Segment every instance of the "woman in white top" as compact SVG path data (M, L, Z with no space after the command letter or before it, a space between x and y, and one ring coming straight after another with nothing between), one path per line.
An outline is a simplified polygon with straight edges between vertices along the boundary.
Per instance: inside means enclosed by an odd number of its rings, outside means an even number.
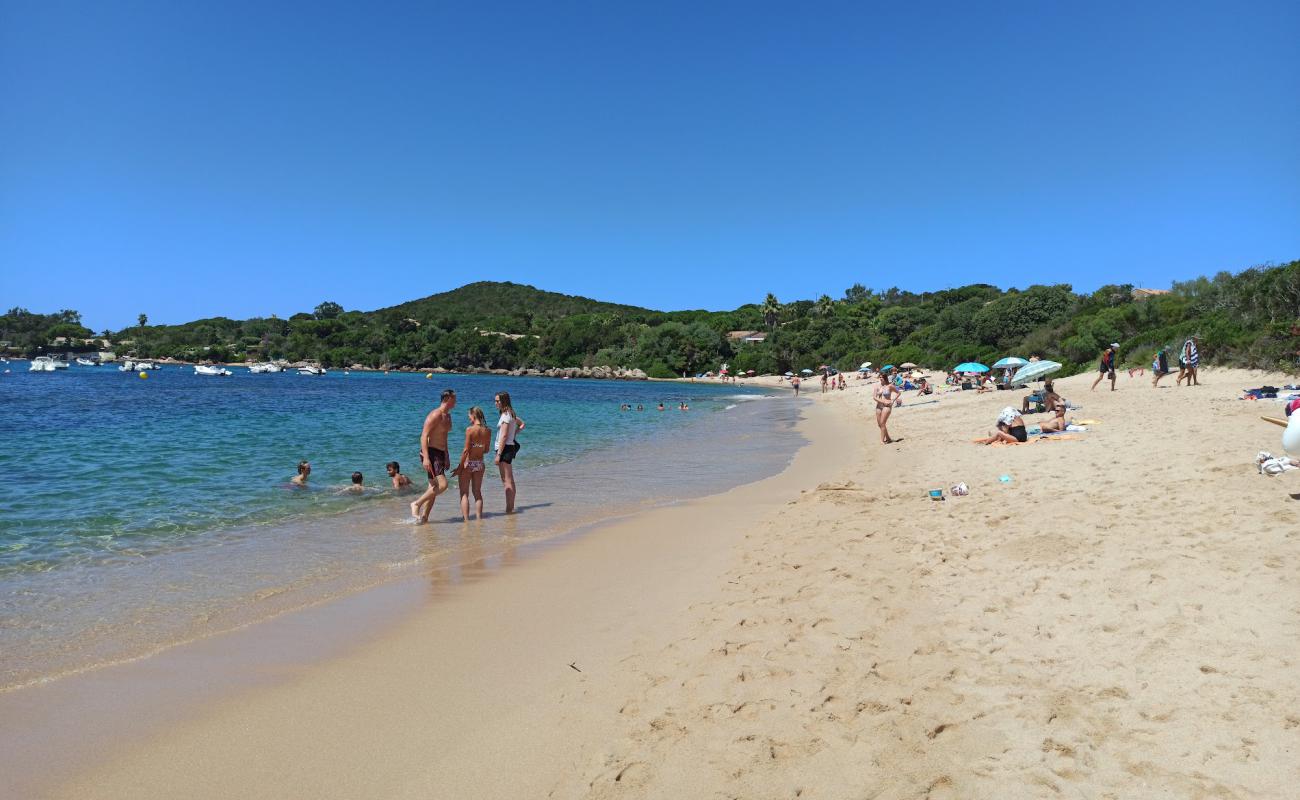
M500 414L495 452L495 462L498 466L506 497L506 514L513 513L516 499L516 486L513 473L513 461L520 447L515 436L524 429L524 421L518 417L511 404L511 398L507 392L500 392L495 397L495 404Z

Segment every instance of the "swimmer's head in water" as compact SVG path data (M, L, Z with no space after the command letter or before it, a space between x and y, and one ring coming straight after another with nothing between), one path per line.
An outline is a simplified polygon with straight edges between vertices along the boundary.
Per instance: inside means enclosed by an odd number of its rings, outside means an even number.
M357 485L361 485L363 482L363 476L361 472L357 471L352 474L351 479L353 484Z
M310 463L305 460L299 462L297 469L299 475L305 475L310 473L311 469Z
M475 423L481 425L486 425L485 416L481 407L474 406L469 409L468 416Z
M395 461L391 461L386 464L387 471L390 477L394 476L400 472L400 464Z

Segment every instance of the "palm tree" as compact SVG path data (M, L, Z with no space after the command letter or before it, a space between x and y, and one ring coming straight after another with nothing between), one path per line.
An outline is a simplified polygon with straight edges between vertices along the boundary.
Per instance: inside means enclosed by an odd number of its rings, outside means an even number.
M814 305L814 313L823 317L830 316L834 310L834 302L829 295L823 294L818 299Z
M775 328L780 313L782 309L781 304L773 293L768 293L761 307L761 311L764 317L766 323L770 330Z

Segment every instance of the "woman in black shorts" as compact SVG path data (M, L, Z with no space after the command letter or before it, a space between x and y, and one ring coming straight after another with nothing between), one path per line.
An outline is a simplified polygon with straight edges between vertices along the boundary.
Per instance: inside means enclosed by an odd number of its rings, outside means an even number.
M506 513L513 513L516 501L517 489L513 473L513 461L520 447L516 437L524 428L524 423L513 409L510 396L506 391L495 395L495 404L500 414L495 452L495 462L498 466L506 497Z

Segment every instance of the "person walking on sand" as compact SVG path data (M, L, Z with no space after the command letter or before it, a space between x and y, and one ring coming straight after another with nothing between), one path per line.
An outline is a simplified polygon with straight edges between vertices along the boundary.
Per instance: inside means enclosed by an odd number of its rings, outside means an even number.
M1186 340L1180 354L1180 374L1175 382L1180 386L1185 378L1188 386L1199 385L1197 373L1199 364L1199 354L1195 335Z
M1163 346L1154 353L1152 365L1153 378L1152 383L1153 388L1158 388L1159 380L1171 372L1169 368L1167 354Z
M525 424L512 407L510 395L505 391L495 395L495 405L500 413L495 451L495 462L498 466L505 493L507 515L514 512L517 495L517 487L513 472L513 461L520 447L516 438L518 433L523 431Z
M430 479L429 486L423 494L410 504L412 515L421 524L426 523L436 498L448 488L446 473L449 466L448 437L452 425L450 413L456 404L455 390L447 389L441 393L439 406L427 415L420 434L420 455L423 466Z
M469 522L469 499L471 490L475 501L475 518L481 520L483 515L482 483L485 472L484 459L492 440L492 431L486 424L484 414L480 407L474 406L469 409L468 416L470 426L466 429L464 447L457 466L453 473L457 476L460 499L460 505L464 521Z
M1095 391L1096 386L1105 378L1109 378L1112 392L1116 390L1116 364L1117 354L1119 343L1112 343L1107 349L1102 352L1099 365L1099 373L1091 387L1091 391Z
M890 437L887 427L887 423L896 401L902 393L890 381L886 374L880 373L879 384L873 392L873 398L875 402L875 414L877 423L880 430L882 444L891 444L894 440Z
M793 376L790 381L791 385L793 388L795 397L799 397L801 381L798 376Z

